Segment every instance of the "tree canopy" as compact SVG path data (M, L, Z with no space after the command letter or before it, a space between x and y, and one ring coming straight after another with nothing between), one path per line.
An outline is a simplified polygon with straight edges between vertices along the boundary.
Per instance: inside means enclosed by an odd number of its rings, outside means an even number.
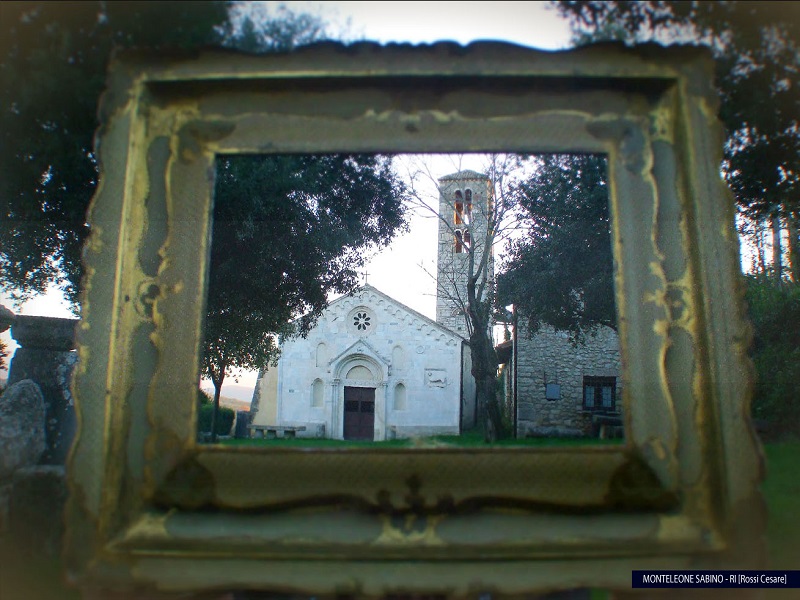
M82 273L81 252L89 231L85 213L97 184L98 168L93 152L93 138L97 124L97 103L105 85L107 63L114 47L178 48L185 49L216 44L257 52L284 50L326 37L325 27L319 18L282 7L272 10L258 6L247 12L227 2L192 1L180 2L4 2L0 3L0 287L16 301L44 292L49 284L56 283L73 305L77 305Z
M59 283L72 303L77 302L81 273L81 249L89 231L85 212L97 183L97 167L93 152L97 101L105 85L106 65L113 46L192 47L219 40L217 28L227 20L226 2L145 3L141 2L0 2L0 185L0 285L17 300L44 291L49 283Z
M615 39L633 43L649 41L694 43L709 46L716 60L716 83L720 92L719 115L727 134L724 150L723 173L736 198L740 210L747 218L772 220L773 246L781 247L780 231L782 221L789 233L789 253L792 258L793 278L800 281L797 223L800 218L800 121L800 7L795 3L771 2L683 2L661 1L626 2L584 2L562 1L556 4L561 13L570 18L578 41L582 42ZM781 276L781 252L776 253L776 276Z
M573 155L551 154L532 157L536 166L531 176L519 184L513 192L526 216L521 221L525 234L510 245L508 256L498 280L499 305L505 306L513 303L519 315L526 318L531 331L538 331L544 324L568 332L577 340L602 325L616 328L609 204L605 157L600 155Z
M234 368L263 369L275 355L278 335L306 331L327 303L328 294L350 292L357 283L357 269L364 265L368 248L387 245L393 234L405 226L404 211L405 187L392 170L390 156L333 154L329 155L251 155L222 157L217 164L204 352L202 371L214 382L217 400L224 377Z

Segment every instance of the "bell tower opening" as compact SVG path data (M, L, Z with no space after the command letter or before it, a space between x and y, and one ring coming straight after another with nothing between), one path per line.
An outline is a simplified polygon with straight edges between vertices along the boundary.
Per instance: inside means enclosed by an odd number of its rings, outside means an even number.
M487 175L470 170L462 170L439 179L439 216L437 271L437 290L436 321L445 327L466 337L468 333L464 310L467 300L467 283L470 269L480 269L482 253L487 242L491 213L492 182ZM490 257L483 267L488 271L486 281L494 281L494 260Z

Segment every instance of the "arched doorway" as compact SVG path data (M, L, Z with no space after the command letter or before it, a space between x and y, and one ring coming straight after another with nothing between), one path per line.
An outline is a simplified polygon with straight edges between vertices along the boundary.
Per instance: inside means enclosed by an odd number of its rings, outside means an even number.
M331 361L332 387L332 395L333 401L330 414L330 425L331 437L341 439L386 440L386 390L389 377L389 361L381 356L364 340L359 340Z
M372 441L374 437L375 421L375 388L367 387L358 387L344 386L343 434L344 440L367 440Z
M342 426L343 438L347 440L373 440L375 425L375 375L364 361L355 360L352 367L348 368L345 374L345 379L343 405L343 422Z

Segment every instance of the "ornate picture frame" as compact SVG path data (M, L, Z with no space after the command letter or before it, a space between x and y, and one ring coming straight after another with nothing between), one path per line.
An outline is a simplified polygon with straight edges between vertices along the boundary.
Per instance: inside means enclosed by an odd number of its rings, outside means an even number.
M445 43L422 47L323 44L284 54L253 56L220 51L181 57L128 52L115 58L102 104L98 148L102 179L92 205L75 392L79 431L70 457L66 544L70 572L82 586L190 591L221 589L278 589L313 594L525 592L591 586L628 589L631 568L753 567L763 555L763 509L758 489L762 469L758 443L748 415L751 381L732 201L719 176L721 143L710 57L698 49L603 45L557 54L497 43L478 43L465 47ZM608 155L627 442L618 446L458 449L260 449L197 444L195 432L197 381L210 241L215 156L235 153L448 152L588 152Z

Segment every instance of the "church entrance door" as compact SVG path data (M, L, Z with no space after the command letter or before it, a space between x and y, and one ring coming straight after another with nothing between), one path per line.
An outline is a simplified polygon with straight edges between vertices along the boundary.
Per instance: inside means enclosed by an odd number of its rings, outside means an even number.
M349 440L374 440L375 389L362 387L344 387L344 413L343 438Z

